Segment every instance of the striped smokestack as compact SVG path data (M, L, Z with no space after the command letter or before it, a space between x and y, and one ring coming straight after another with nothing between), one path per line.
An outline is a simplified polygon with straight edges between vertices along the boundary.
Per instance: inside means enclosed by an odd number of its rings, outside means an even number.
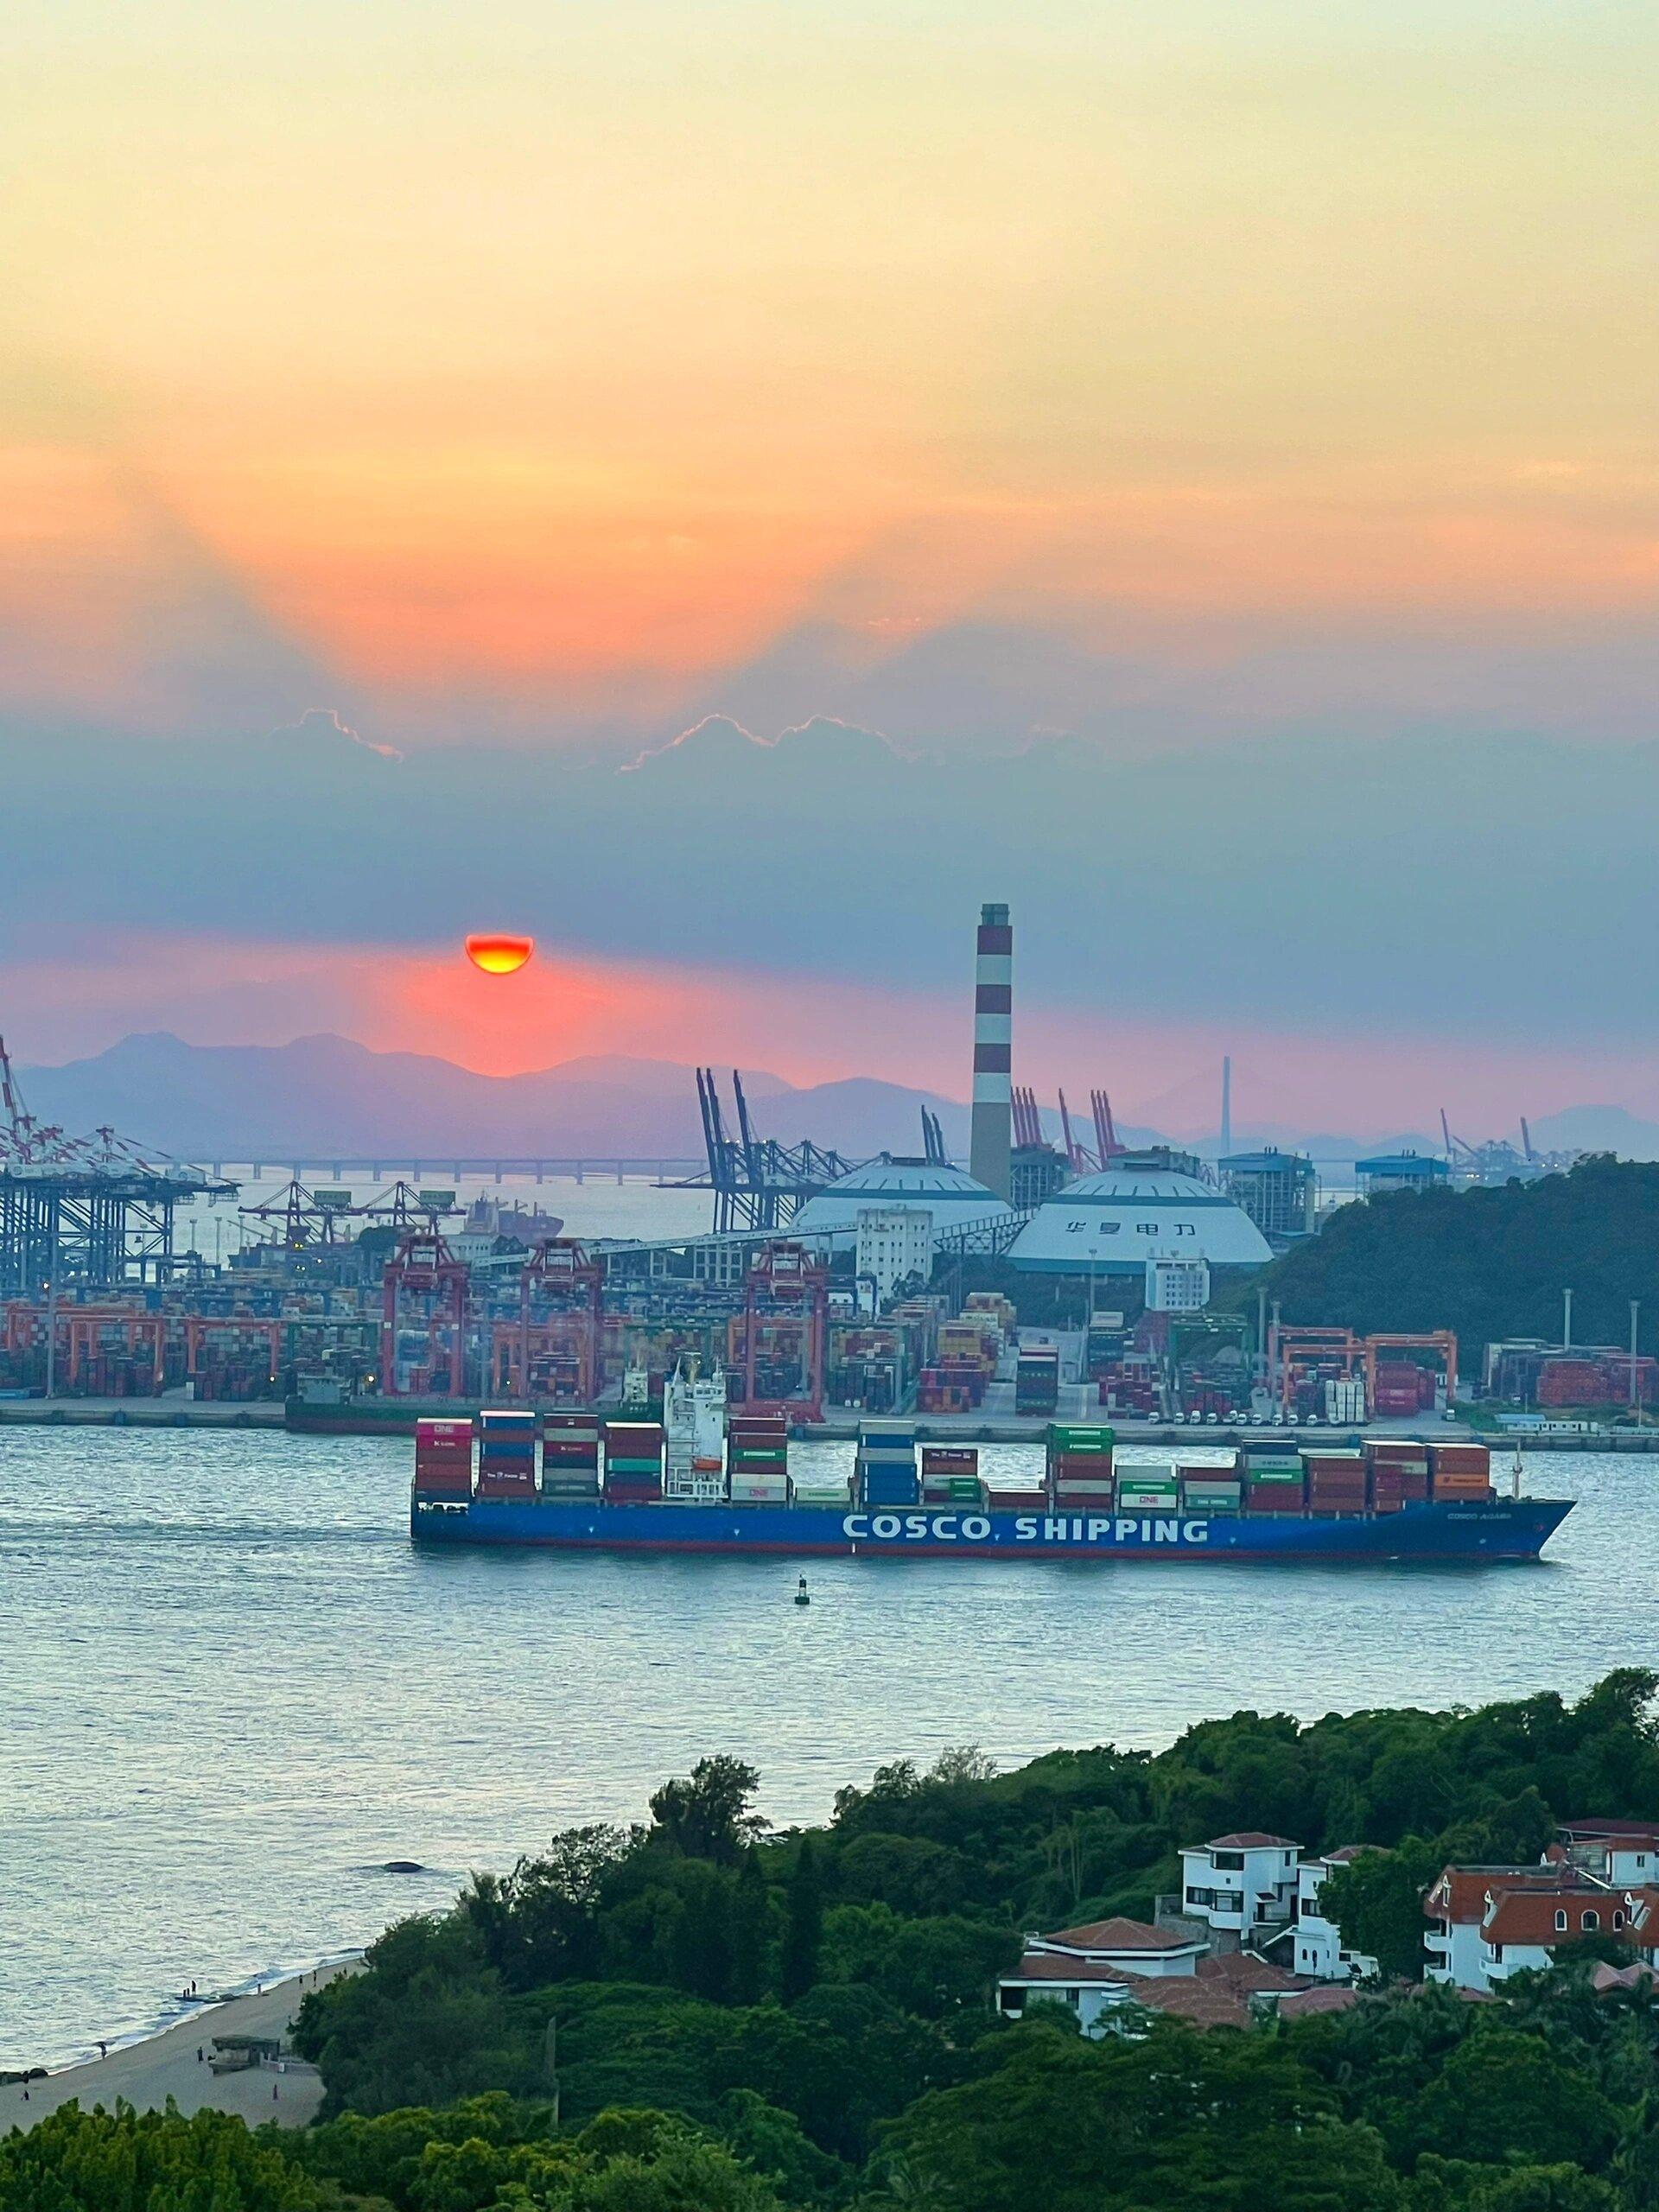
M970 1171L975 1179L1006 1200L1010 1197L1012 1125L1011 1048L1012 932L1007 906L982 905L977 937L970 1153Z

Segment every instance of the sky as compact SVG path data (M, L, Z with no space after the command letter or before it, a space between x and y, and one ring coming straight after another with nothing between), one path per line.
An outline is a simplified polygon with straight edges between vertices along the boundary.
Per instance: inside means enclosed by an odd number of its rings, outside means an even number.
M965 1094L968 947L978 901L1007 898L1019 931L1016 1074L1046 1087L1103 1080L1140 1117L1235 1057L1277 1116L1363 1128L1432 1123L1441 1104L1491 1129L1580 1101L1659 1102L1659 982L1652 968L1659 537L1652 94L1659 17L1632 0L953 0L526 1L59 1L0 21L9 116L0 171L0 1026L24 1058L59 1059L150 1027L215 1043L333 1029L504 1072L599 1049L748 1061L802 1080L868 1071ZM539 953L522 979L475 977L459 939L491 926L532 931Z

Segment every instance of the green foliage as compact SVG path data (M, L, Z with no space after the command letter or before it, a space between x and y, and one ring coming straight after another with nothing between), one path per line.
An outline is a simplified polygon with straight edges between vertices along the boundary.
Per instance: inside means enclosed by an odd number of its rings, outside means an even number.
M802 1838L787 1886L787 1920L779 1967L779 1994L785 2003L791 2003L805 1993L817 1980L823 1927L823 1903L817 1854L810 1836Z
M1652 1300L1654 1250L1659 1248L1659 1166L1594 1157L1560 1174L1499 1188L1392 1193L1338 1210L1319 1236L1307 1239L1230 1297L1241 1312L1264 1287L1291 1323L1349 1326L1360 1332L1451 1328L1469 1353L1494 1340L1522 1336L1554 1341L1560 1328L1562 1285L1575 1286L1574 1332L1583 1342L1620 1343L1626 1338L1630 1299Z
M944 2212L1375 2212L1398 2201L1380 2138L1370 2127L1342 2120L1331 2096L1279 2039L1225 2032L1205 2034L1160 2019L1141 2041L1091 2043L1038 2025L1014 2029L1003 2039L996 2064L969 2084L924 2098L887 2133L883 2147L913 2196Z
M1312 1722L1248 1712L1194 1727L1156 1757L1096 1745L1001 1773L969 1746L924 1770L898 1760L839 1796L826 1827L768 1839L753 1809L755 1775L739 1760L707 1760L656 1795L649 1827L569 1829L501 1878L477 1875L450 1914L398 1923L373 1946L364 1970L307 1997L296 2037L325 2075L325 2119L297 2138L218 2122L65 2120L0 2147L0 2207L59 2212L855 2212L902 2202L950 2212L1659 2212L1659 1999L1650 1985L1596 1993L1590 1948L1476 2005L1440 1987L1377 1990L1344 2012L1211 2034L1137 2011L1121 2036L1090 2041L1069 2013L1035 2005L1019 2024L995 2017L990 1993L1028 1929L1136 1910L1179 1880L1178 1846L1234 1827L1268 1827L1315 1849L1369 1843L1325 1891L1346 1940L1403 1981L1420 1972L1422 1889L1446 1861L1533 1862L1564 1815L1659 1817L1654 1675L1626 1669L1573 1703L1550 1694L1469 1712L1369 1712Z
M513 2031L505 1993L474 1923L464 1910L444 1917L416 1916L393 1925L369 1948L363 1974L342 1976L305 1996L293 2037L299 2052L317 2063L327 2085L326 2113L351 2109L372 2114L410 2104L442 2106L493 2088L528 2094L536 2088L534 2052Z
M674 1779L665 1783L649 1801L655 1830L666 1842L688 1856L709 1859L718 1865L736 1866L746 1849L769 1825L752 1807L760 1778L755 1769L734 1758L722 1755L700 1760L687 1780Z
M0 2205L7 2212L320 2212L331 2201L308 2174L287 2160L272 2142L250 2133L242 2120L205 2111L185 2120L175 2110L139 2114L125 2105L86 2113L73 2101L42 2119L33 2130L0 2139Z

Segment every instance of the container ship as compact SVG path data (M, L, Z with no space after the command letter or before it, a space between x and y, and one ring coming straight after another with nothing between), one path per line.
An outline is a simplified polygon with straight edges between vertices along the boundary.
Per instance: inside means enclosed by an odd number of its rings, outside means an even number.
M982 1478L976 1448L919 1443L913 1423L867 1421L846 1475L791 1469L785 1416L734 1411L719 1452L721 1403L708 1383L665 1402L664 1422L511 1409L418 1424L410 1532L418 1544L535 1546L575 1550L807 1557L1105 1560L1163 1558L1368 1563L1535 1561L1573 1502L1496 1494L1485 1445L1400 1439L1299 1449L1275 1440L1184 1454L1119 1448L1109 1427L1052 1425L1039 1480Z

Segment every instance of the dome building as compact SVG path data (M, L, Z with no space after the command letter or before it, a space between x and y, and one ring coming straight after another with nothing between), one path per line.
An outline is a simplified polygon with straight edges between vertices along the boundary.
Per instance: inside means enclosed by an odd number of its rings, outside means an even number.
M1015 1268L1052 1275L1115 1275L1143 1279L1149 1258L1204 1259L1212 1269L1255 1268L1273 1257L1268 1243L1240 1205L1197 1176L1150 1157L1125 1154L1115 1159L1105 1170L1069 1182L1040 1205L1011 1246L1007 1256Z
M912 1208L931 1212L935 1236L1008 1215L1005 1202L963 1169L945 1163L885 1154L854 1168L805 1203L789 1226L789 1235L843 1231L849 1241L856 1236L860 1211L873 1208Z

